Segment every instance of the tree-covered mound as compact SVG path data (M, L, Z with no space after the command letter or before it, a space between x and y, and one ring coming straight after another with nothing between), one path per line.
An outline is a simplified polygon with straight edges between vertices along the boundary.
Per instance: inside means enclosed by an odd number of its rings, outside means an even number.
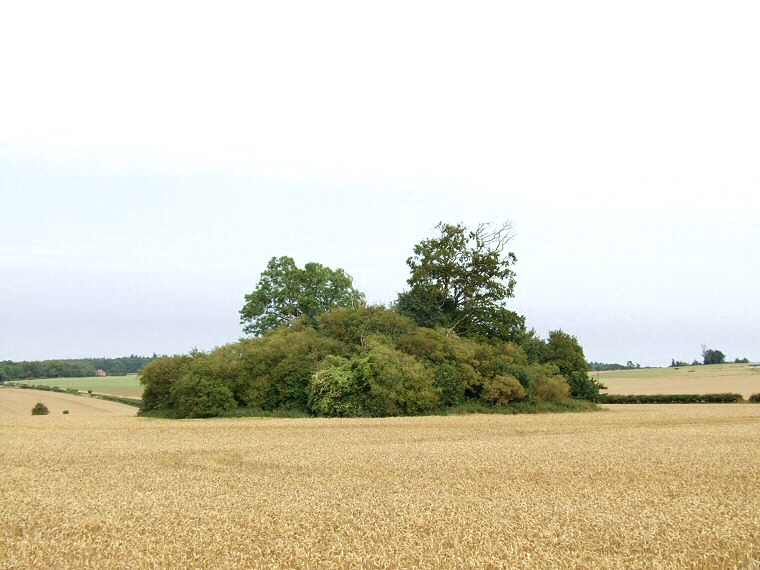
M281 412L333 417L417 415L456 411L553 410L577 407L570 398L595 400L603 386L587 376L588 367L581 347L574 337L560 330L552 331L546 341L525 328L525 318L507 308L506 302L514 293L516 256L505 249L513 234L510 222L496 229L485 223L470 230L463 225L439 224L433 237L419 242L407 262L410 269L409 289L401 293L392 307L366 306L364 294L354 289L351 277L342 269L333 270L318 263L309 263L302 269L289 257L272 258L240 312L244 332L258 335L208 352L157 359L142 370L143 412L181 417L198 417Z
M598 390L586 373L582 349L572 336L555 330L547 341L531 337L532 348L539 344L538 358L530 358L522 347L513 342L484 343L465 338L448 329L422 327L393 309L377 306L353 308L336 308L318 316L309 324L303 316L288 324L266 331L262 336L243 340L207 352L160 358L142 369L143 412L161 410L177 417L208 417L282 411L329 417L383 416L435 414L458 408L479 410L504 408L515 403L564 402L571 396L593 399Z

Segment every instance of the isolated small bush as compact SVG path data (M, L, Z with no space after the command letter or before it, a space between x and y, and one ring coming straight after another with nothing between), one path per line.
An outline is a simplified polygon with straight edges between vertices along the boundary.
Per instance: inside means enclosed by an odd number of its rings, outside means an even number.
M63 413L65 415L69 414L69 410L63 410L62 414Z
M32 409L31 414L34 415L47 415L50 413L49 410L46 405L40 402L37 402Z
M760 403L760 393L758 393L750 395L749 400L751 402Z

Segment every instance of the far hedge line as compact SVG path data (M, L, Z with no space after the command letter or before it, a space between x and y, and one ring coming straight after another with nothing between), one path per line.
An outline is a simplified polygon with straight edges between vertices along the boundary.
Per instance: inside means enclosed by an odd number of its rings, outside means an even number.
M600 394L598 403L605 404L664 404L681 403L685 404L704 403L736 403L745 401L741 394L733 393L715 393L713 394L666 394L644 395L630 395ZM749 401L755 401L751 397Z

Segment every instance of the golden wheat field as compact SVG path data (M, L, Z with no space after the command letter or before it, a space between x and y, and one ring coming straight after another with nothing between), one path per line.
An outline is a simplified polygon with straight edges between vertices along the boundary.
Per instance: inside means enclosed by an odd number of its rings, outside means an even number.
M25 389L1 388L0 393L0 416L10 415L17 416L23 416L30 415L32 407L38 402L45 404L48 408L51 414L62 414L65 409L71 415L75 416L84 415L118 415L135 416L138 408L119 403L72 394Z
M723 364L717 365L688 366L675 368L655 368L598 372L591 372L591 376L598 379L609 388L605 391L611 394L699 394L732 392L741 394L746 400L751 394L760 393L760 367L750 367L746 364Z
M237 419L172 421L120 416L0 416L0 567L7 569L46 568L622 568L760 568L760 404L686 405L612 406L598 413L521 416L464 416L375 419Z

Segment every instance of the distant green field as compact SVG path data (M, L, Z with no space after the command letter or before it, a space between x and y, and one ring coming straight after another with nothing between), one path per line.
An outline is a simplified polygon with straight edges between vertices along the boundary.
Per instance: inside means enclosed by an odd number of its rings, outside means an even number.
M143 388L140 384L137 375L130 375L126 376L94 377L72 378L60 378L40 379L19 381L19 383L30 385L58 387L66 389L73 389L85 391L90 390L94 393L107 394L137 398L142 396Z

